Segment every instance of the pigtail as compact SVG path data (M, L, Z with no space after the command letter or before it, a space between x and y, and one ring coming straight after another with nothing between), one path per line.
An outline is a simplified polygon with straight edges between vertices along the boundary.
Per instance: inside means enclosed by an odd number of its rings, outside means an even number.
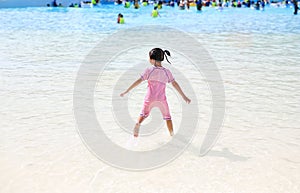
M171 55L169 51L168 50L164 50L164 54L166 57L167 62L170 64L171 64L168 59L167 56L170 56L171 58Z

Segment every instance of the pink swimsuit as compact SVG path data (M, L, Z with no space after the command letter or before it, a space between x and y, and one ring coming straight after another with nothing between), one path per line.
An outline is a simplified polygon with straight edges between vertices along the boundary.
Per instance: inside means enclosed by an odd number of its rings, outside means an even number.
M160 110L165 120L171 120L171 118L168 105L165 94L166 83L170 83L174 81L174 79L172 73L167 69L163 67L149 67L151 68L147 68L141 76L142 81L143 80L148 80L148 87L146 96L144 100L144 105L142 111L141 116L146 117L148 116L150 112L153 107L158 107Z

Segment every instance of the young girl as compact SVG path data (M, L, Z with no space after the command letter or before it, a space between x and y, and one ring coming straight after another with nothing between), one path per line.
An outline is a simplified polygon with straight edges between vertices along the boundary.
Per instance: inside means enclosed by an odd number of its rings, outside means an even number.
M189 103L192 101L184 94L179 85L174 79L172 73L167 69L163 67L161 63L164 59L164 56L166 56L166 60L170 63L166 55L170 56L170 52L166 50L164 51L159 48L153 48L149 53L150 62L153 66L146 69L139 79L134 82L126 91L120 94L122 97L131 90L140 84L142 81L147 80L148 82L148 87L146 96L144 100L144 104L139 118L134 128L134 137L138 137L140 125L143 121L149 114L153 107L158 107L163 115L163 119L166 120L166 123L171 136L173 136L173 127L168 105L165 93L166 83L171 83L178 92L187 103Z

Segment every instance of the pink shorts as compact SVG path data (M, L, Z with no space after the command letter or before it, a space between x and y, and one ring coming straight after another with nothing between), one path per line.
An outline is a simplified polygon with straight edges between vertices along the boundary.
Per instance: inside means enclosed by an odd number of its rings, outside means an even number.
M162 101L144 101L144 105L142 111L141 116L146 118L147 117L148 117L150 112L153 107L158 107L160 110L163 116L163 119L166 120L171 120L171 116L169 110L168 104L166 100Z

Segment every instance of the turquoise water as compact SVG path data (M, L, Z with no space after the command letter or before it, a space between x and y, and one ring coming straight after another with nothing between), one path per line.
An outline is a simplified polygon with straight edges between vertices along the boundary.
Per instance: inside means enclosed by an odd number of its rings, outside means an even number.
M294 16L292 8L282 8L266 7L265 11L259 11L252 9L243 9L226 8L222 11L218 11L213 8L208 8L204 7L202 12L197 12L195 7L191 7L191 9L182 11L175 8L165 6L159 11L162 17L154 19L150 17L153 6L143 7L137 10L132 8L127 9L122 6L108 5L102 5L93 9L59 8L49 8L45 7L37 8L20 8L0 9L0 40L1 44L0 51L1 60L7 61L14 60L21 60L20 57L27 58L25 61L33 59L43 54L47 61L54 55L59 56L55 59L60 59L61 54L60 49L64 50L64 56L72 57L75 52L77 56L83 56L100 40L104 37L120 29L150 24L159 25L165 25L176 28L195 35L195 37L200 36L202 43L209 41L230 39L237 42L241 38L241 42L254 43L253 35L264 36L268 39L274 35L284 39L291 40L289 36L293 36L300 33L300 21L299 16ZM122 13L125 18L126 25L116 25L118 13Z
M1 32L5 32L8 30L20 30L27 31L46 30L55 32L76 31L87 32L107 33L122 28L148 24L158 24L172 26L189 32L202 33L224 33L229 32L252 33L300 33L299 17L292 14L293 10L289 8L278 8L266 7L265 11L259 11L251 9L242 9L226 8L222 11L218 11L213 8L203 8L203 12L197 12L194 6L188 11L182 11L175 8L165 6L160 12L162 18L153 19L149 16L154 6L142 7L138 10L130 8L126 10L123 6L107 5L103 5L93 9L56 8L26 8L4 9L0 9ZM116 19L118 13L123 13L126 23L124 26L115 25Z
M142 7L138 10L126 9L121 6L104 5L93 9L51 8L26 8L0 9L0 99L1 103L0 118L0 177L1 181L0 192L50 192L137 192L243 192L247 193L258 192L274 193L291 192L300 192L300 177L299 172L300 154L300 77L300 15L294 16L292 9L267 7L265 11L258 11L251 9L240 9L226 8L221 12L211 8L206 8L200 13L193 8L189 11L180 11L176 8L166 7L160 10L161 18L153 19L149 16L153 7ZM166 25L180 29L190 34L206 49L217 66L222 77L225 90L226 111L221 133L212 151L203 157L198 157L199 146L209 124L212 104L210 91L206 85L206 80L191 68L186 68L189 64L187 59L171 50L173 66L187 74L199 100L199 132L188 150L170 164L153 171L134 173L113 168L98 160L83 144L77 132L73 109L73 89L78 70L82 62L99 42L120 29L143 25L145 24ZM119 55L113 64L123 68L106 69L101 87L95 89L95 108L107 131L118 144L126 144L127 138L119 131L111 113L111 92L115 82L128 64L136 64L149 65L147 55L148 48L141 43L141 48L137 47ZM130 101L132 119L136 119L141 106L136 100L135 95L142 102L146 85L137 88ZM142 138L140 145L147 143L155 147L166 141L162 131L154 138ZM117 15L120 11L124 15L126 25L116 25ZM176 104L177 100L170 100L172 114L180 113ZM180 119L174 118L174 129L178 127ZM129 35L124 37L128 42L132 41L135 37ZM105 50L111 48L103 48L99 52Z

